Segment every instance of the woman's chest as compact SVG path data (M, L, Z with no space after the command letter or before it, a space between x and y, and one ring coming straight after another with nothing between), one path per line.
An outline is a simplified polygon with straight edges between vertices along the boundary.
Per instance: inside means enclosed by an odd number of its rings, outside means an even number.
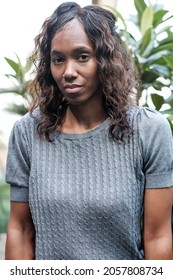
M37 149L37 154L33 154L30 178L30 197L36 197L44 207L52 207L59 205L62 207L76 207L81 209L85 207L91 208L95 207L99 209L107 209L115 207L119 211L123 208L127 210L142 201L142 195L143 191L136 172L136 156L133 148L129 145L117 145L103 138L98 138L96 142L91 139L83 141L60 141L52 145L40 145Z

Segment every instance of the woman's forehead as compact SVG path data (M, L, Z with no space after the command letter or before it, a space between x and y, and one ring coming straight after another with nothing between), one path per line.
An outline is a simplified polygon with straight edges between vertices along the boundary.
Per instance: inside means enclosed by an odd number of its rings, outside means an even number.
M51 43L51 47L54 48L56 45L60 47L60 46L67 47L71 45L71 44L76 45L83 45L87 47L92 47L92 44L85 31L83 26L77 19L73 19L65 25L62 29L57 31L54 36Z

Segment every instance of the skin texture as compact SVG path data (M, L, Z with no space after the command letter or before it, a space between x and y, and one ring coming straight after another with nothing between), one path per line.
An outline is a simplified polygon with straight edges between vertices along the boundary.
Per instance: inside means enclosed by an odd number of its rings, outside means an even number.
M31 216L30 210L29 207L29 203L17 202L11 202L11 207L10 216L8 224L7 235L5 254L5 259L8 260L31 260L35 258L35 231Z
M100 99L99 91L98 90L99 82L97 72L98 67L96 59L94 55L94 51L92 45L90 41L86 35L81 24L76 20L72 20L60 31L56 33L52 41L51 46L51 72L53 77L64 96L69 103L75 105L79 105L84 102L86 102L95 95Z
M97 71L98 67L91 42L87 36L78 20L75 19L70 22L60 31L55 34L51 44L51 72L53 77L64 97L69 102L69 106L65 118L64 122L60 129L64 132L71 133L82 133L94 127L103 121L106 117L103 107L103 98L98 87L100 86Z
M99 89L98 68L92 45L83 28L77 20L71 20L61 31L57 32L52 40L50 53L51 55L51 73L58 87L69 104L68 108L66 112L63 124L56 129L66 133L83 133L95 127L102 122L107 117L103 105L103 99ZM145 190L144 207L144 241L145 259L172 259L172 245L171 222L171 213L173 197L173 188L149 189ZM28 203L23 203L11 202L11 212L8 227L6 249L6 259L34 259L34 248L35 232Z
M148 189L145 191L144 208L144 245L145 259L150 260L169 260L173 259L172 248L172 241L171 218L171 214L173 199L173 188L164 188L162 189Z

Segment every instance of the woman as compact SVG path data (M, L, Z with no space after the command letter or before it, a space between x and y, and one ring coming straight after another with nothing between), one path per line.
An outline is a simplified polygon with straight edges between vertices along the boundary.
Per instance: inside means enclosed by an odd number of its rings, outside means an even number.
M41 32L36 38L34 57L39 57L36 74L31 86L33 101L31 111L15 124L10 138L6 179L11 186L11 210L8 227L6 247L6 259L172 259L172 250L171 218L173 177L172 168L172 138L169 124L163 116L155 111L132 105L130 96L137 85L134 79L133 65L115 29L115 18L111 12L96 6L87 6L83 8L73 2L68 2L59 6L43 24Z

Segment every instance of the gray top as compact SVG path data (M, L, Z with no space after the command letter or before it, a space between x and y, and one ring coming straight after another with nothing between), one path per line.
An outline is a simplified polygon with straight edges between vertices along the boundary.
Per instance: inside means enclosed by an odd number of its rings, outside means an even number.
M144 188L160 188L173 186L173 148L170 127L166 119L159 113L148 108L142 108L135 106L129 106L129 119L134 129L133 136L128 136L124 144L120 144L112 140L108 134L109 118L99 126L92 130L83 134L69 134L56 132L52 133L55 142L50 143L40 138L36 131L37 121L28 114L23 117L15 124L10 137L6 176L6 180L11 186L11 201L29 201L32 216L36 231L36 259L132 259L144 259L141 235L141 219L143 212L143 198ZM36 110L35 115L39 115L40 111Z

